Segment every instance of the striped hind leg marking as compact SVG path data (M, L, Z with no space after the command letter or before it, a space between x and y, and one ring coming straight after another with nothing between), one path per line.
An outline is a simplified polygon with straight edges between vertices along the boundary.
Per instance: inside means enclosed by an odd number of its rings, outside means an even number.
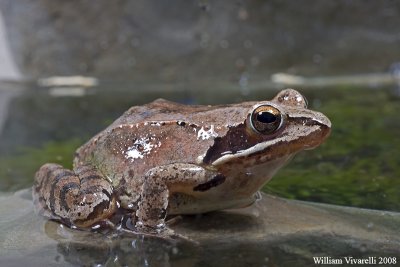
M91 166L80 166L73 171L66 169L59 165L50 163L43 165L35 175L35 181L33 191L34 200L40 213L49 218L59 220L67 224L85 228L110 217L116 210L116 202L113 193L113 188L109 181L103 177L101 173Z

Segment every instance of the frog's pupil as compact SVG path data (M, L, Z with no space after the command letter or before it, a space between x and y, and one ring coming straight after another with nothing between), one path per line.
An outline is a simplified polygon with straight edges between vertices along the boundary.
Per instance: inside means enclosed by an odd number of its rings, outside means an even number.
M269 112L259 112L257 115L257 119L259 122L266 123L272 123L276 121L277 119L275 115Z

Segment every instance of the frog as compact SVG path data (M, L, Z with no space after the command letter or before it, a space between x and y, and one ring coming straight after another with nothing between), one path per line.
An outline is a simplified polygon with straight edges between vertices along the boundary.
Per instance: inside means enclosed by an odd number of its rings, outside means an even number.
M40 214L74 228L85 229L94 229L104 224L121 227L121 219L116 224L114 218L127 218L124 223L137 233L162 233L168 229L168 218L190 214L201 214L209 212L249 206L259 199L259 191L274 175L283 166L299 151L316 148L326 140L331 130L331 122L324 114L307 108L307 99L295 89L283 89L270 101L249 101L240 103L221 105L185 105L162 99L158 99L145 105L132 107L110 125L75 151L72 170L55 163L45 163L35 174L33 189L33 195L36 209Z

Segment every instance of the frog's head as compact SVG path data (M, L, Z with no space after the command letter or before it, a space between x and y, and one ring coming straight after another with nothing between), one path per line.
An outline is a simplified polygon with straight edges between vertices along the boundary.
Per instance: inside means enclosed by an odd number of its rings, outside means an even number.
M275 172L287 162L293 155L302 150L314 148L318 146L328 137L331 127L331 123L328 118L321 113L307 109L306 99L298 92L292 89L287 89L280 92L273 100L260 102L252 106L248 111L246 118L243 118L241 123L232 126L227 130L226 134L215 139L214 143L204 156L203 163L211 165L215 169L228 171L229 173L236 172L258 173L257 177L261 184L269 180Z

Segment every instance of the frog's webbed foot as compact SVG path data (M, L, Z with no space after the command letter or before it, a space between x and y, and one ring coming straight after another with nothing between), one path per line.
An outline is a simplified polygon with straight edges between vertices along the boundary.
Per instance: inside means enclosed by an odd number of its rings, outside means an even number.
M80 166L74 171L68 170L57 164L44 164L35 175L35 181L33 191L33 197L39 212L52 219L58 220L69 225L85 228L107 219L117 210L117 204L113 195L113 190L112 186L108 180L104 178L100 172L91 166Z

